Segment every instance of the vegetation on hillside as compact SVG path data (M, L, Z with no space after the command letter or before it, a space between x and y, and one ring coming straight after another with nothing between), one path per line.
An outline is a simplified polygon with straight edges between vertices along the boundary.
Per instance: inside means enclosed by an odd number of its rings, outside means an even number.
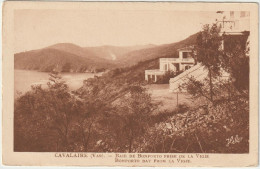
M61 72L74 72L99 71L103 69L107 69L112 67L114 64L106 62L102 60L97 61L87 58L82 57L71 53L59 50L57 49L47 48L45 49L44 49L33 51L19 53L14 55L14 68L17 69L36 70L44 72L58 71Z
M66 84L57 73L52 73L48 85L48 89L42 89L41 86L34 86L31 91L20 97L15 101L14 138L14 147L15 151L90 151L101 152L106 151L131 152L138 148L140 143L139 138L147 131L146 119L149 118L149 113L155 108L151 103L150 95L146 93L144 88L139 85L135 84L127 87L123 86L109 93L100 92L99 86L95 85L92 78L88 83L93 83L88 89L84 88L84 92L72 93L68 90L68 86Z

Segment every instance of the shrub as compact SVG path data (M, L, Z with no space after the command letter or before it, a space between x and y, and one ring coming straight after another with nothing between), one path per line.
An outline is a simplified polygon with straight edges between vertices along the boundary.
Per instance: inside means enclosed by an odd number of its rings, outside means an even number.
M156 82L154 83L159 84L169 84L170 77L171 78L173 78L177 76L183 72L184 71L173 72L175 71L166 71L164 75L160 76L158 76L158 78Z

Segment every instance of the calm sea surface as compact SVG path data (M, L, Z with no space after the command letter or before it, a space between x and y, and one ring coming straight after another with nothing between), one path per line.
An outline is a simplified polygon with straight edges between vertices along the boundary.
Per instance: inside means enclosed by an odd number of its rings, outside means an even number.
M19 92L24 93L30 90L31 89L31 85L40 84L44 87L47 86L47 82L49 81L49 73L43 72L34 71L26 70L15 70L14 73L14 79L15 85L14 83L15 97L17 97ZM63 79L64 80L65 80L68 85L71 91L79 88L83 85L83 81L89 78L93 78L95 74L96 75L99 76L103 73L62 73L61 75Z

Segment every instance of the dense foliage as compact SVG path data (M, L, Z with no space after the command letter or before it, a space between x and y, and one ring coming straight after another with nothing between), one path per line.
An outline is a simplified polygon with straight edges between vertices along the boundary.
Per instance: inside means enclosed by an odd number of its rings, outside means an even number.
M143 135L147 129L146 122L150 112L154 109L151 103L150 95L146 93L144 88L139 85L135 84L125 87L119 87L110 93L106 93L106 89L103 91L98 88L101 81L96 78L90 80L85 83L92 83L89 88L84 88L84 92L80 91L73 93L69 91L67 86L57 73L52 73L48 84L48 88L44 89L40 86L33 86L31 91L18 98L15 103L15 126L14 131L15 141L14 143L15 151L118 151L123 152L127 151L131 152L138 148L138 137ZM109 87L115 87L112 83ZM121 83L119 80L115 84Z

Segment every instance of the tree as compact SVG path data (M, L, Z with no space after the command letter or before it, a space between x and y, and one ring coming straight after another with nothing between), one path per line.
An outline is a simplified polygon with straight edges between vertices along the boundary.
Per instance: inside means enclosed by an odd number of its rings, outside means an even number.
M117 112L118 112L119 118L119 123L118 127L120 127L122 144L127 146L128 152L133 152L137 151L140 147L141 139L145 132L146 132L149 118L150 117L150 113L154 110L154 107L151 102L151 98L149 94L146 93L145 89L140 86L136 85L132 85L134 86L130 86L130 88L129 92L120 102L120 106Z
M221 36L220 30L220 26L219 28L216 23L211 26L207 25L203 26L203 31L198 35L197 40L196 49L195 47L196 55L194 56L196 60L204 65L208 72L208 79L207 77L209 88L209 97L212 103L214 100L214 95L217 95L218 91L218 85L223 82L214 83L214 81L220 81L217 79L221 79L222 73L225 72L229 73L230 77L229 78L231 84L241 93L248 94L249 84L249 49L250 51L248 37L250 32L244 32L240 35L226 35L224 32ZM203 85L205 90L207 87L206 82L205 80ZM192 89L192 86L189 87Z
M222 53L220 48L222 39L220 35L220 27L215 24L211 26L208 24L203 27L203 31L199 33L198 37L197 38L197 44L195 48L196 52L196 55L194 56L198 62L202 63L208 71L210 100L213 102L214 98L213 84L213 80L216 76L220 75L220 67L221 63L220 58L221 53Z
M223 35L224 47L223 54L222 52L221 59L221 65L225 70L226 71L230 73L233 82L236 88L241 92L244 90L248 90L249 88L249 54L250 50L249 45L249 32L243 32L242 35Z

